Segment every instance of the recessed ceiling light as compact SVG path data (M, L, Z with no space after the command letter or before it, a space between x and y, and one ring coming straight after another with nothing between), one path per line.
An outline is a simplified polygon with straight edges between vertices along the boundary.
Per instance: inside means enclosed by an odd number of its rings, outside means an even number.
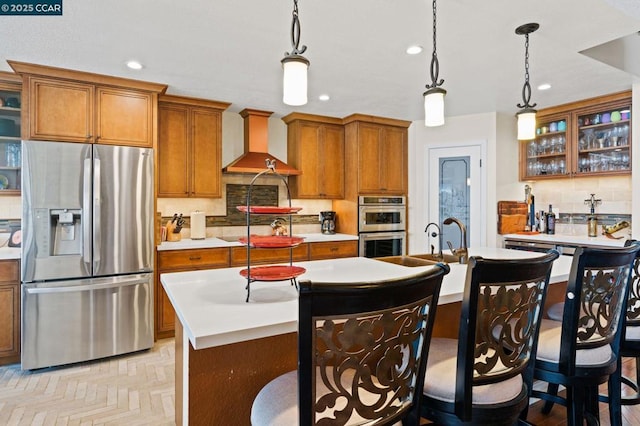
M545 91L543 90L547 90L551 88L551 85L547 83L545 83L538 86L538 90Z
M326 101L330 100L330 96L327 94L323 94L319 95L318 99L321 101Z
M410 46L406 49L406 53L410 55L416 55L422 52L423 49L422 46L417 45L414 45Z
M143 68L143 66L140 62L132 60L127 62L126 64L128 68L135 70L139 70Z

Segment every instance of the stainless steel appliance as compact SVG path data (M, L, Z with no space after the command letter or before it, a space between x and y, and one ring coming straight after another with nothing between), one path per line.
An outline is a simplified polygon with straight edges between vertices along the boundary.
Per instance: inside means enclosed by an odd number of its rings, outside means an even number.
M322 234L334 234L335 232L336 223L335 221L336 215L335 211L320 211L321 231Z
M359 233L359 255L366 257L377 257L401 255L406 254L406 196L360 196L358 213Z
M150 348L153 344L153 175L153 149L71 143L23 141L22 192L23 204L22 295L22 369L30 369L77 362Z

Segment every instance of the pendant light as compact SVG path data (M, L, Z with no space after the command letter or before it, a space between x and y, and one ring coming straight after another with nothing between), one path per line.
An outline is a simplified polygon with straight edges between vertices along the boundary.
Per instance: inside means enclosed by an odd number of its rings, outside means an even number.
M307 102L307 72L310 62L302 55L306 50L306 46L299 47L300 37L300 24L298 16L298 1L294 0L294 5L291 29L291 40L292 48L291 52L285 52L285 56L281 61L283 68L283 102L288 105L296 106L305 105Z
M437 57L436 40L436 0L433 0L433 50L430 68L430 74L432 83L426 85L427 91L424 92L425 126L432 127L444 125L444 97L447 91L440 87L444 82L443 78L438 81L439 71L439 62Z
M539 28L539 24L535 23L530 23L519 26L515 31L517 35L525 35L525 81L522 92L523 103L516 106L521 109L516 115L518 121L517 124L518 131L517 140L530 140L535 139L536 117L536 111L534 108L537 104L530 104L531 94L531 87L529 81L529 34L534 32Z

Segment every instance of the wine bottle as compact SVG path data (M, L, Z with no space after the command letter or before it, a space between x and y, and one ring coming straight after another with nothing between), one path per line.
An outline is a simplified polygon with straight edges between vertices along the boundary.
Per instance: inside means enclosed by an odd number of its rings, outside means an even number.
M547 234L555 234L555 222L556 216L553 212L551 203L549 206L549 211L546 216L546 230Z

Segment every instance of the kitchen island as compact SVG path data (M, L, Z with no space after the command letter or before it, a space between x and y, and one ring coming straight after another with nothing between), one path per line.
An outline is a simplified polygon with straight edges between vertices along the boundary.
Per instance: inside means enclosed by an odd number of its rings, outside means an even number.
M256 394L267 382L281 374L295 369L297 365L297 290L288 282L252 283L251 300L245 304L246 282L239 273L242 268L220 269L162 274L161 280L178 318L176 326L176 423L196 425L215 424L249 424L250 407ZM407 267L367 258L358 257L295 263L307 270L299 279L333 282L392 279L413 274L432 266ZM462 298L467 265L451 264L451 272L444 277L436 321L442 316L444 320L439 336L458 329L456 324L451 324L448 318L456 314L447 313L447 308L459 315L459 305ZM493 258L522 258L542 255L540 253L490 248L471 248L469 254ZM552 272L552 283L567 282L571 259L565 256L556 260Z

